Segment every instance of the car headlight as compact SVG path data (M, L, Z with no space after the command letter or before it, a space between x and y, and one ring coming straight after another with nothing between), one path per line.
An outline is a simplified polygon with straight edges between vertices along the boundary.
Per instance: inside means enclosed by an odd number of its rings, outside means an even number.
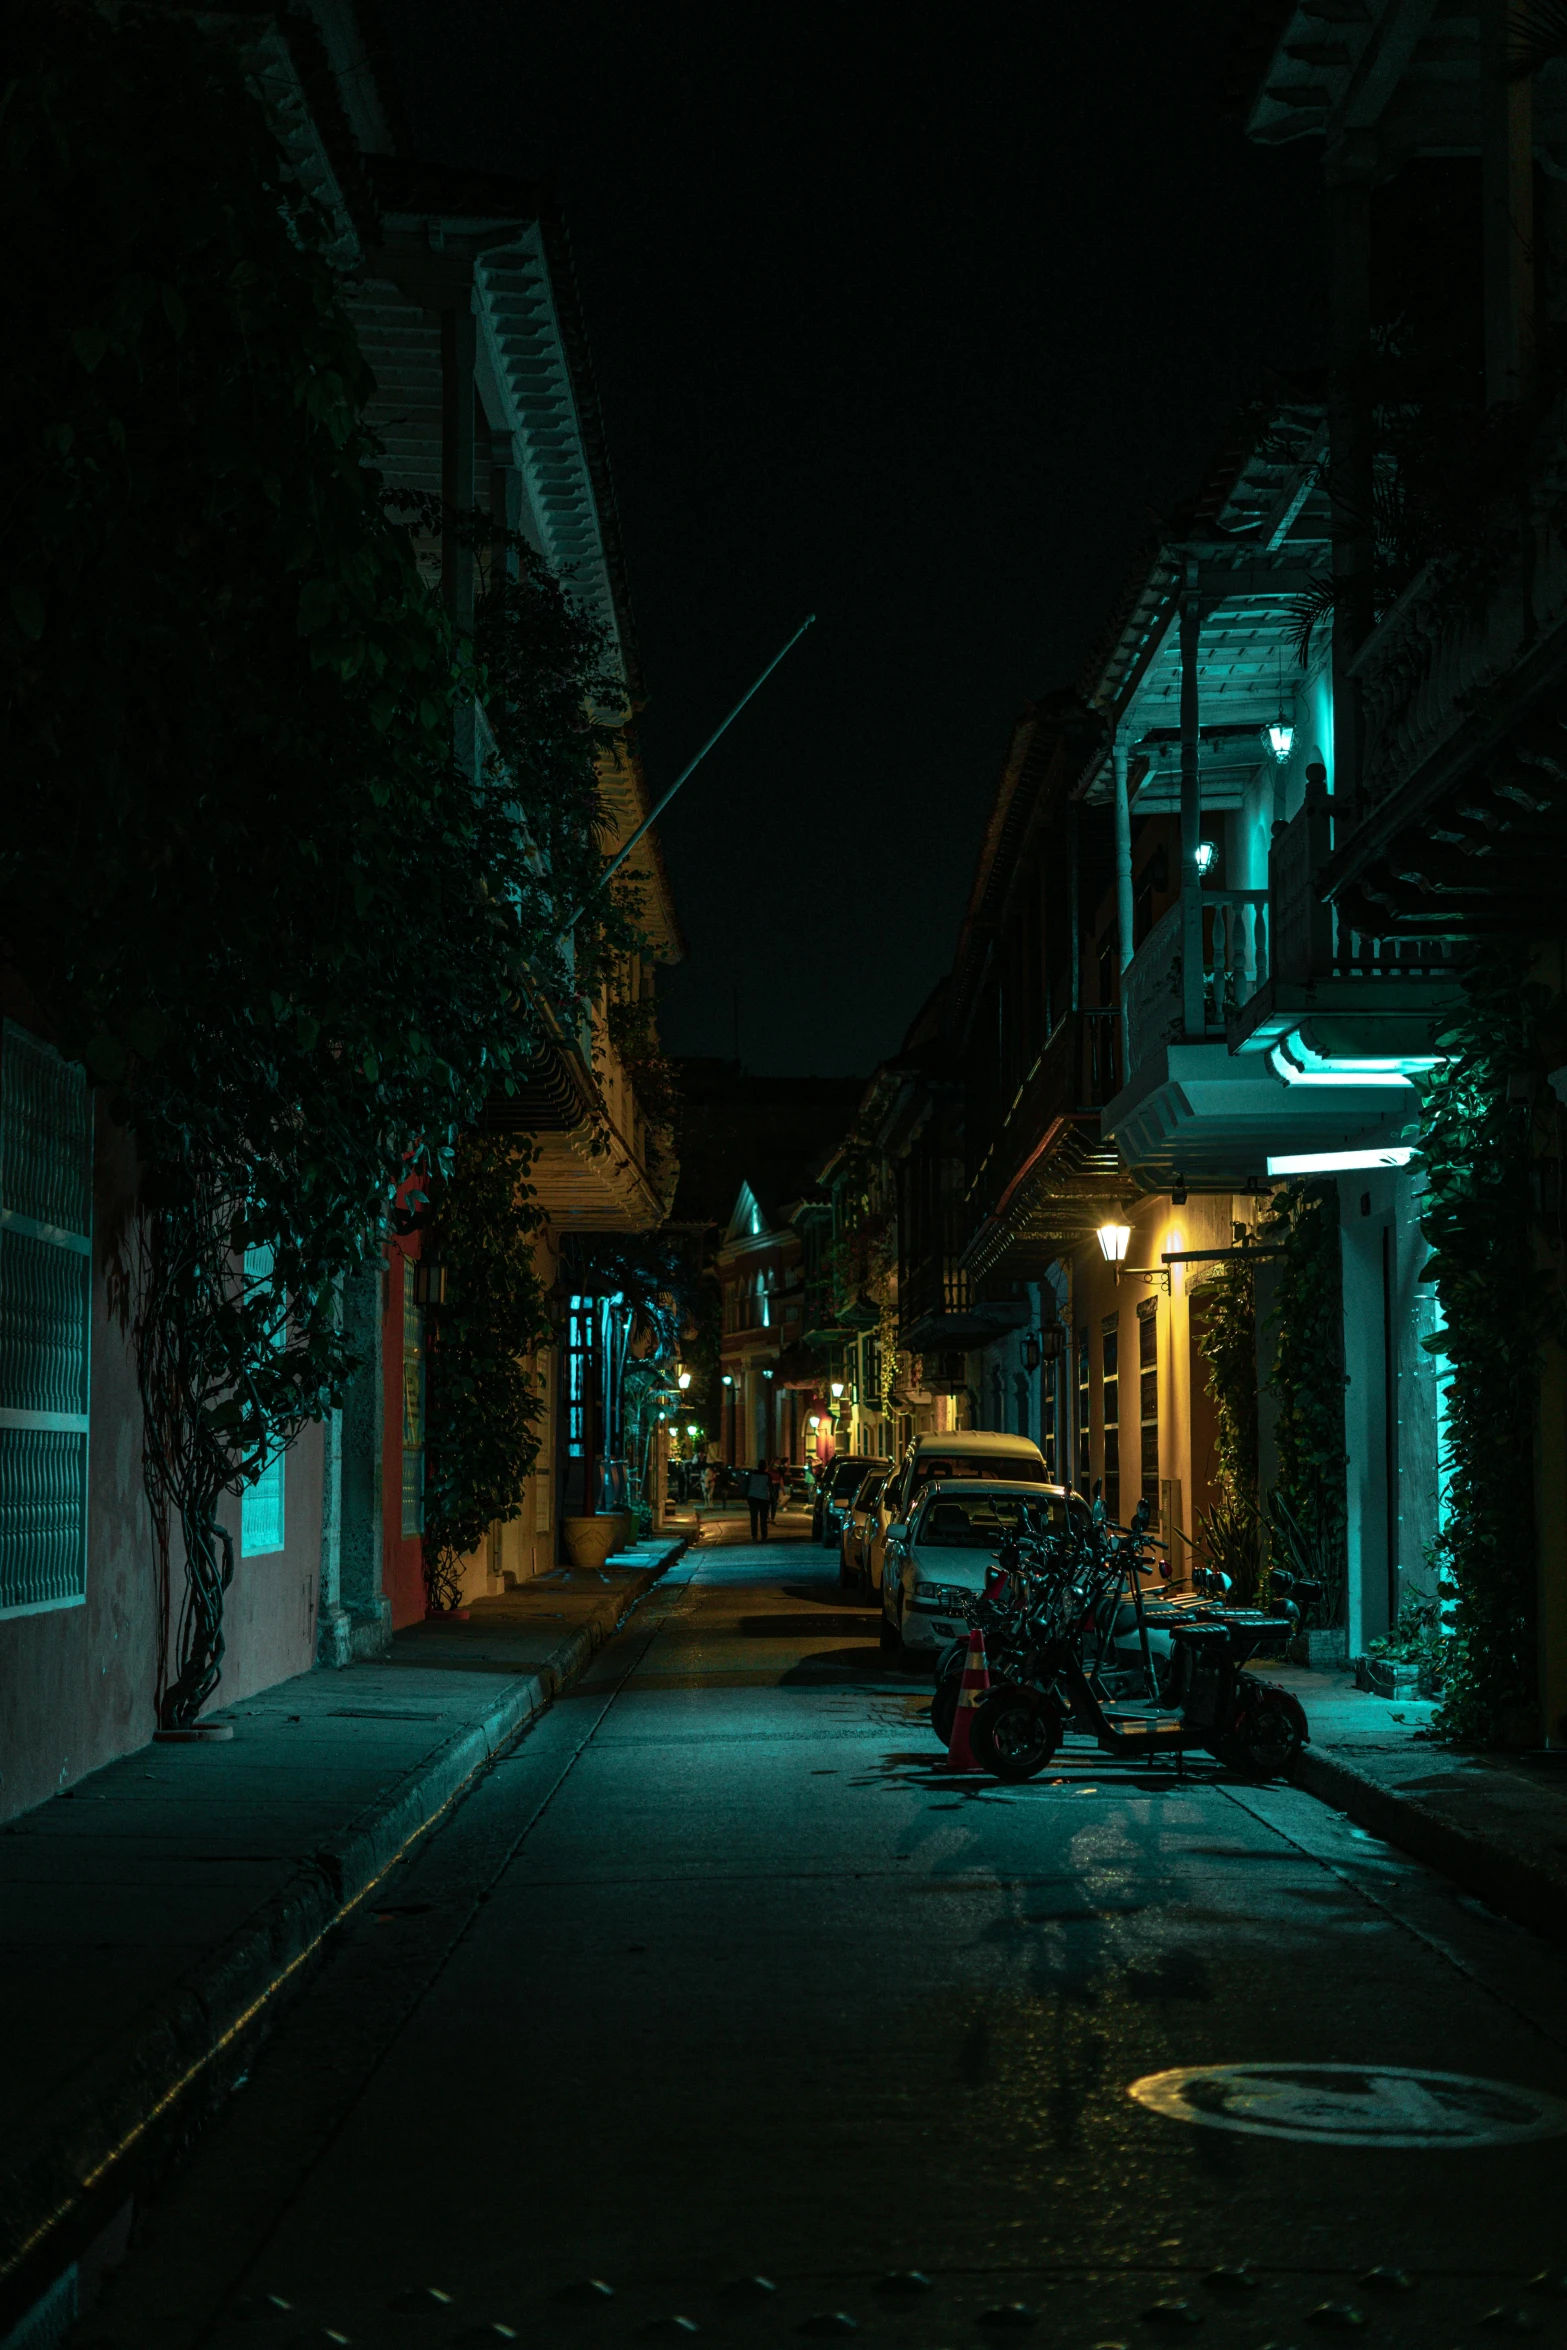
M910 1606L938 1613L960 1612L968 1605L975 1595L966 1588L921 1582L910 1590Z

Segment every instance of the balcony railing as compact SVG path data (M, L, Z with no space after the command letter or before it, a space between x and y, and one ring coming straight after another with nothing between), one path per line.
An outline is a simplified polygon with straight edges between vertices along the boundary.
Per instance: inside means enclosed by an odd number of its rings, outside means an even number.
M1370 979L1443 977L1452 971L1452 948L1447 940L1386 939L1354 927L1321 892L1317 879L1337 843L1338 818L1332 801L1325 797L1308 802L1275 838L1270 854L1270 891L1274 912L1274 975L1285 984L1305 985L1319 980L1361 977Z
M1204 890L1199 893L1203 963L1200 1037L1223 1037L1228 1016L1240 1008L1268 978L1270 969L1270 892L1262 890ZM1184 1000L1184 906L1178 901L1157 923L1133 959L1123 981L1126 1014L1128 1075L1168 1044L1189 1039Z

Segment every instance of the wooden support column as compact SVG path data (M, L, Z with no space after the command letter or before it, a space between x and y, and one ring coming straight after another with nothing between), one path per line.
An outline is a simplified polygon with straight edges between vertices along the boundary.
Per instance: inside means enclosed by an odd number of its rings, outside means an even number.
M1187 1038L1203 1037L1205 1022L1201 879L1196 858L1201 836L1200 717L1199 658L1201 618L1197 561L1187 556L1179 617L1180 684L1180 893L1182 965L1182 1026Z
M470 512L474 505L476 323L469 289L465 286L454 306L441 310L442 394L442 594L455 627L471 634L474 618L474 559L470 550L461 545L453 525L454 514Z
M1350 664L1374 622L1374 532L1373 457L1368 370L1370 334L1370 190L1378 150L1373 133L1349 132L1330 149L1327 165L1330 361L1328 387L1329 470L1334 606L1332 625L1333 793L1340 800L1354 799L1359 787L1359 699Z
M1532 395L1535 372L1535 251L1531 82L1508 79L1507 64L1510 25L1518 13L1518 0L1480 0L1484 238L1486 397L1488 407L1511 404Z

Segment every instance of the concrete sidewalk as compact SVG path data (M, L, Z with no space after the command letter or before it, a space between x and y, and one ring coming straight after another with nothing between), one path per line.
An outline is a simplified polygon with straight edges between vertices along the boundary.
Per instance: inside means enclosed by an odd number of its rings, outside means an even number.
M574 1678L684 1545L677 1532L617 1553L603 1573L565 1570L396 1636L389 1659L301 1675L215 1715L234 1724L232 1742L149 1746L111 1765L0 1831L0 2054L0 2305L86 2227L155 2119L164 2130L222 2050L253 2022L319 1943L502 1746Z
M1263 1675L1292 1687L1306 1709L1311 1735L1296 1776L1300 1785L1368 1830L1441 1871L1496 1910L1560 1942L1567 1942L1567 1755L1535 1759L1437 1744L1430 1735L1436 1704L1408 1698L1385 1699L1355 1688L1352 1675L1268 1664Z

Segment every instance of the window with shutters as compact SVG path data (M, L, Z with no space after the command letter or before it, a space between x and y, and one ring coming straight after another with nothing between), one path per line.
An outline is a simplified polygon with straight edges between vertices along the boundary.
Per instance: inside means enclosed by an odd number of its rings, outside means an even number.
M91 1105L84 1071L18 1025L6 1020L0 1028L0 1616L31 1614L81 1604L86 1594L88 1427L91 1296Z
M1106 1514L1112 1522L1120 1522L1119 1319L1107 1316L1102 1325L1101 1387L1103 1424L1103 1497Z
M285 1503L286 1495L285 1450L279 1446L254 1484L244 1490L241 1503L241 1555L247 1557L282 1551L285 1546ZM272 1276L274 1261L272 1248L264 1245L246 1248L243 1269L248 1280L266 1281ZM284 1345L286 1334L281 1318L274 1343Z
M1138 1304L1140 1429L1141 1437L1141 1491L1153 1510L1157 1509L1159 1494L1159 1422L1157 1322L1158 1300L1150 1297Z

